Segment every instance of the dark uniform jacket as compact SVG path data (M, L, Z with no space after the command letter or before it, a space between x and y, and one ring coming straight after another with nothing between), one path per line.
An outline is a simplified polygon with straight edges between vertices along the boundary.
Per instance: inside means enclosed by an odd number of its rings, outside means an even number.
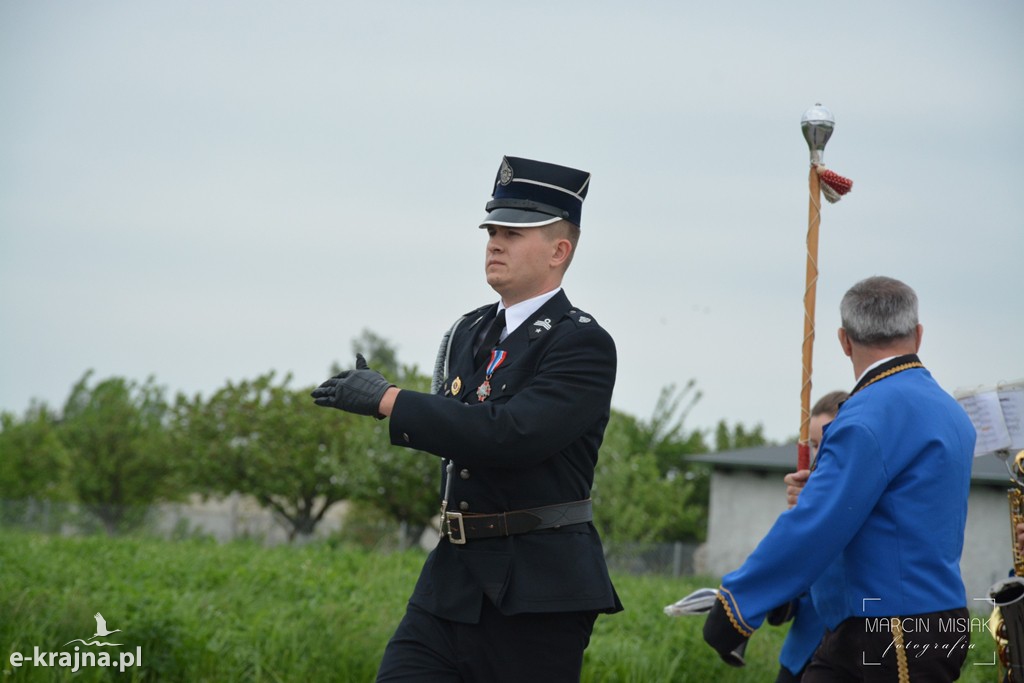
M599 448L608 419L616 368L614 340L588 315L572 307L563 291L544 304L498 346L508 354L490 379L491 394L481 402L476 390L485 380L485 367L474 368L473 345L496 314L496 303L469 313L452 333L449 370L438 395L404 391L398 394L390 420L391 443L427 452L454 463L448 495L448 510L467 513L497 513L589 499ZM585 611L617 611L622 608L609 578L598 533L590 522L559 529L540 530L513 536L471 540L458 546L443 538L427 560L410 601L441 618L475 624L485 595L503 614Z

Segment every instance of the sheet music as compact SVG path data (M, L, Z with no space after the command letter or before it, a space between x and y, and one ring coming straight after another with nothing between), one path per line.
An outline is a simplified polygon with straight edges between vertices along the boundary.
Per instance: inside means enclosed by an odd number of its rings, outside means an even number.
M957 400L965 410L976 430L977 436L974 453L976 457L995 451L1009 449L1011 442L1010 436L1005 422L999 394L995 388L991 388L957 396Z
M1000 384L997 388L1000 406L1010 441L1010 449L1014 451L1024 449L1024 379L1013 383Z

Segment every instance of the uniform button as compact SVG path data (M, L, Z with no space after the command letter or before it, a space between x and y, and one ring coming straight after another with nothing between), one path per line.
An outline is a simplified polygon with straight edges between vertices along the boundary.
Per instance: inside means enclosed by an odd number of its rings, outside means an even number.
M459 504L459 509L464 512L469 510L469 506L468 502L462 500Z
M409 433L403 433L402 436L403 440L407 443L410 443L410 438L408 434Z
M463 480L467 480L469 479L471 475L469 470L467 469L462 469L460 472L460 476Z

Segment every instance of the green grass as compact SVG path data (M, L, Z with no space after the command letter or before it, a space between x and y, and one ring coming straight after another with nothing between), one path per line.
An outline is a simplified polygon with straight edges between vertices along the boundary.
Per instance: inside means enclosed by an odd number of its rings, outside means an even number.
M401 616L423 559L422 553L379 553L321 545L267 548L247 543L218 544L193 540L170 542L146 538L62 537L0 531L0 672L13 681L90 681L125 680L210 682L257 681L372 681L385 644ZM748 667L734 670L721 663L701 638L702 619L665 617L661 608L699 586L713 585L713 579L675 579L618 575L613 578L627 611L599 618L585 659L583 681L594 683L717 681L774 681L777 653L785 635L783 629L762 628L747 648ZM63 644L93 634L95 612L101 612L111 628L120 628L120 648L106 648L114 652L141 647L143 664L119 674L115 670L84 668L74 675L65 668L11 667L10 653L72 650ZM997 681L994 667L967 666L961 681ZM991 641L978 635L969 663L991 661Z

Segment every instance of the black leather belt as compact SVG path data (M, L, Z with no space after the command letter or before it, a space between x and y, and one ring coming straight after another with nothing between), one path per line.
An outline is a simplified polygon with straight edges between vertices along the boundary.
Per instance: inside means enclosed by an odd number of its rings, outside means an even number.
M441 520L442 534L447 536L450 542L456 544L465 544L468 539L479 539L514 535L547 529L556 529L567 526L592 521L592 502L590 498L582 501L490 514L472 514L457 512L446 512Z

